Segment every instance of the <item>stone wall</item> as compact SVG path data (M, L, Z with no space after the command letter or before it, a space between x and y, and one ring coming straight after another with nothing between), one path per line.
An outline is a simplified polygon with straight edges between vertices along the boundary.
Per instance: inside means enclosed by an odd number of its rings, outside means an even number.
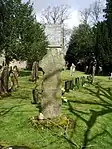
M10 64L9 66L13 66L12 67L16 65L18 68L19 69L25 69L27 65L27 62L25 61L19 61L13 60Z
M12 63L11 61L9 66L13 66L12 67L16 65L18 68L19 69L25 69L27 65L27 62L25 61L19 61L13 60ZM4 60L5 62L5 58L4 55L1 55L0 58L0 64L1 66Z

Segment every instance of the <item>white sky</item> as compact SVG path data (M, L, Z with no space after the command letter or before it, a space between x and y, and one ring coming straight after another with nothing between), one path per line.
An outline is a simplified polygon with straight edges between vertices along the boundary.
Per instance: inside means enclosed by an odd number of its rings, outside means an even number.
M72 7L71 10L70 19L66 20L65 23L71 30L73 27L74 26L78 26L80 22L79 11L78 10L74 10ZM39 22L41 22L41 13L36 13L36 17Z
M34 11L37 17L37 20L40 21L40 14L42 10L47 8L48 5L57 5L66 4L70 6L71 8L71 14L70 19L66 21L66 25L67 23L70 29L71 28L74 26L78 26L78 25L80 21L79 15L79 11L85 9L83 8L87 8L96 0L32 0L30 1L34 3ZM22 0L25 2L28 0ZM105 0L101 0L104 1L105 3Z

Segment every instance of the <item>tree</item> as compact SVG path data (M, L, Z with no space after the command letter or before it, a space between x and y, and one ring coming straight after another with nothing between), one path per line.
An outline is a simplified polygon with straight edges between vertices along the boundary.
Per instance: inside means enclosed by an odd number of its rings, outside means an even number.
M17 46L17 42L19 41L20 36L21 28L24 28L24 24L25 20L28 20L29 15L28 13L29 9L28 9L29 7L31 11L31 6L30 8L29 3L23 4L22 5L21 0L15 1L17 0L11 0L9 1L7 0L4 2L1 1L1 7L3 8L1 12L1 23L3 27L2 28L2 32L0 33L4 33L1 35L5 35L2 37L4 37L1 44L2 45L1 50L2 51L4 51L7 65L10 61L11 60L16 57ZM25 18L24 20L22 19ZM25 24L28 25L30 24ZM25 8L26 6L26 10Z
M65 47L64 51L65 49L65 53L69 45L69 41L72 31L72 29L71 29L66 26L64 28L64 49Z
M91 14L90 12L91 21L93 22L93 24L97 24L100 20L101 22L101 18L103 13L103 5L101 0L97 0L95 1L94 2L94 3L90 5Z
M23 50L22 53L20 51L21 48L24 47L24 49L26 48L26 44L25 42L28 37L28 33L31 28L34 21L34 18L32 14L33 9L29 2L23 4L21 1L21 0L16 1L10 0L12 1L7 1L7 4L9 7L10 8L8 14L9 14L5 24L5 36L6 34L4 46L3 51L4 49L5 53L6 63L9 64L9 63L13 58L15 59L19 59L18 53L21 54L19 53L23 54L24 52ZM24 43L24 45L23 45L20 43ZM20 46L22 45L22 47Z
M29 47L30 49L25 51L26 57L27 58L25 58L22 56L23 61L24 60L26 59L26 60L32 64L34 61L40 61L47 52L48 42L44 32L44 27L40 24L36 22L33 24L33 27L31 31L30 38L29 42L28 40Z
M0 0L0 51L1 53L3 48L3 44L5 41L5 32L4 34L5 28L5 24L8 17L8 13L9 9L8 5L6 5L7 1Z
M69 11L70 7L67 5L63 5L57 6L59 5L55 6L48 6L47 9L43 10L41 14L42 21L45 23L50 24L62 24L68 19L69 19L70 12Z
M82 24L83 23L89 24L88 23L91 11L91 9L89 8L85 8L84 10L80 11L81 17Z
M101 9L102 4L100 0L99 1L95 1L94 3L90 5L90 8L84 10L82 14L83 18L82 19L82 24L80 24L78 28L74 29L71 38L69 45L68 51L67 52L66 59L71 62L77 63L78 60L83 59L87 64L87 60L89 64L94 57L96 60L96 72L98 75L99 67L100 66L104 67L103 68L104 73L106 73L106 74L112 71L111 66L112 68L112 38L111 33L112 22L110 18L111 18L112 14L111 15L112 9L112 5L111 1L108 1L106 6L107 6L105 10L103 11L107 14L105 14L106 20L101 22L100 20L102 13L102 7ZM91 18L92 22L93 20L93 24L91 27L87 24Z
M11 1L6 0L5 3L2 3L3 7L3 11L2 9L0 15L1 24L3 24L1 35L2 34L1 38L2 37L3 39L1 45L1 51L4 51L5 55L6 63L9 64L9 63L12 59L23 60L31 60L32 58L32 61L36 59L39 60L43 57L46 52L46 47L47 43L46 38L44 34L44 32L40 24L36 22L35 16L33 13L33 6L29 1L26 3L22 3L21 0L9 0ZM33 55L34 52L34 57Z
M84 22L92 25L92 26L96 24L100 21L101 21L102 16L103 12L103 4L101 0L96 0L88 7L90 8L86 8L80 12L81 14L81 18L82 24Z
M106 53L105 59L108 59L104 61L104 64L105 68L104 66L105 71L112 72L112 1L110 0L106 0L106 8L104 10L105 16L104 14L106 21L105 19L106 33L107 36L105 38L106 43L105 46L105 55Z
M92 48L93 43L92 41L93 37L93 33L89 25L85 23L86 24L80 24L79 27L73 29L73 33L72 33L69 45L68 50L66 54L66 60L71 63L72 63L72 62L76 64L79 60L80 59L85 59L85 60L89 58L92 53L93 52L91 46Z
M106 19L106 22L108 26L109 37L111 37L112 39L112 1L110 0L106 0L106 9L104 9L105 15L104 15Z

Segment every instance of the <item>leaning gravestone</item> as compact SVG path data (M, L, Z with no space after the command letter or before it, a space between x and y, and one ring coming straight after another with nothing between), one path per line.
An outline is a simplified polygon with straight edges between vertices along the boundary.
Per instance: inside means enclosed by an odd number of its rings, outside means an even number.
M61 105L61 90L60 86L61 82L61 72L64 66L65 62L63 56L58 49L48 49L48 51L46 55L44 57L40 63L40 67L42 68L45 73L43 78L42 87L42 95L41 104L42 112L44 119L56 117L60 115Z

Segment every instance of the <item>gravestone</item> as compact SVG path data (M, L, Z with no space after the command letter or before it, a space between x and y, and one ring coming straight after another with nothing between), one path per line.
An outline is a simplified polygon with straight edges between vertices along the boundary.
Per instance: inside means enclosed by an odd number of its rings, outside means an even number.
M2 77L2 72L3 70L1 64L0 66L0 94L2 94L3 90Z
M11 90L15 90L15 79L13 71L12 66L10 66L9 71L9 76L10 88Z
M65 92L69 92L69 90L73 90L74 86L74 80L69 80L65 81Z
M89 73L88 72L88 66L86 66L85 69L85 74Z
M112 72L109 77L109 81L110 80L112 79Z
M0 94L1 96L5 96L8 95L9 89L9 67L7 66L3 66L0 70Z
M88 83L92 84L93 82L93 77L94 76L90 75L88 76L87 77Z
M73 90L74 88L74 80L70 80L70 90Z
M47 53L42 60L41 62L40 60L40 67L43 69L44 73L42 85L42 95L41 102L42 112L44 119L56 117L60 115L61 105L61 90L60 86L61 82L61 72L64 66L65 62L63 56L59 50L57 49L48 49Z
M7 66L5 66L2 73L3 82L5 89L6 92L8 92L8 87L9 75L9 67Z
M38 77L38 75L39 63L35 61L32 66L32 72L31 73L32 81L36 81Z
M66 80L68 81L65 81L65 92L69 92L70 86L70 81Z
M94 78L96 70L96 65L93 66L93 70L92 74L93 78Z
M80 85L80 81L79 77L76 77L75 80L75 85L78 89Z
M14 66L12 70L12 66L10 66L9 74L10 80L10 88L13 90L17 90L15 89L19 87L18 77L19 75L19 71L17 67L18 66Z
M32 89L32 91L33 99L32 104L38 104L38 90L34 89Z
M70 76L74 76L72 75L76 72L75 71L76 66L72 63L72 64L70 68Z
M40 101L41 98L42 90L41 90L37 87L36 89L36 87L32 89L32 93L33 99L32 104L38 104L36 105L40 108L40 104L41 100ZM40 110L40 109L39 109L39 110Z
M15 80L15 83L16 87L19 87L18 76L19 78L19 71L17 67L18 66L14 66L13 68L13 72Z
M85 76L83 76L79 79L81 79L81 84L83 87L86 81Z

